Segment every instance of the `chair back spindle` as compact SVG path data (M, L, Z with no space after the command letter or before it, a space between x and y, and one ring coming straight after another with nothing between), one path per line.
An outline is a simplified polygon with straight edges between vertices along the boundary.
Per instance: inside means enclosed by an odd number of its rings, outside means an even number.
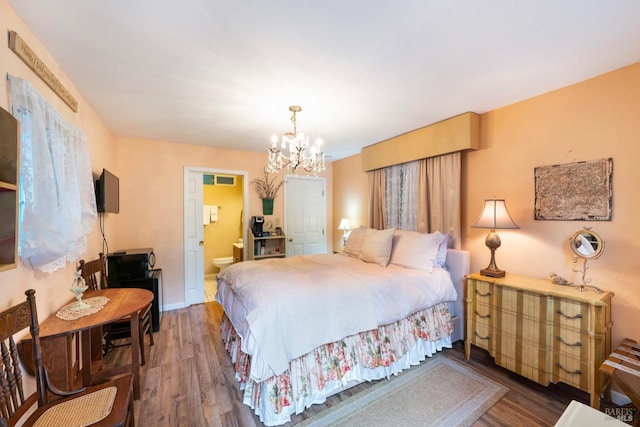
M29 327L33 328L34 318L36 331L38 330L37 315L35 311L35 291L30 289L26 292L27 300L0 313L0 348L1 358L0 381L0 417L7 419L11 419L25 402L22 374L17 347L13 337L16 334ZM40 342L36 339L37 346Z

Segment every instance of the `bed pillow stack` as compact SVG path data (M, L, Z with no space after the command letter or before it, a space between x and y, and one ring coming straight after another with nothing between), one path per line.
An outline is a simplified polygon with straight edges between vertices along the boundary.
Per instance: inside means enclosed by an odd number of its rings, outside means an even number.
M365 262L374 263L386 267L389 263L403 267L432 273L434 266L445 267L449 236L440 232L428 233L420 233L416 231L387 229L383 230L372 229L362 226L351 231L345 246L343 253L352 257L360 259Z
M396 230L394 239L393 248L390 259L390 263L403 267L432 273L434 265L443 267L446 260L446 253L448 237L439 232L429 233L420 233L415 231L401 230Z

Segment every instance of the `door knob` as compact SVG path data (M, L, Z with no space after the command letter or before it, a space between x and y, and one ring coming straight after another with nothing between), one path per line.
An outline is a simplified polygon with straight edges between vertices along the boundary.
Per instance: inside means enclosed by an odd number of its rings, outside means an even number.
M293 242L293 238L289 238L288 240L289 242Z
M199 242L199 246L204 246L204 242L202 240L200 241Z

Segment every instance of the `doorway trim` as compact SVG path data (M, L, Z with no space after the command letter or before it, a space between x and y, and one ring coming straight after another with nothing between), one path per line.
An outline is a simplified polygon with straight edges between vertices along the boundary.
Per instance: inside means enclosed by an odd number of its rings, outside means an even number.
M187 210L187 198L186 189L183 198L183 242L184 294L184 307L204 302L204 271L200 272L194 272L188 271L189 265L187 261L187 237L184 231L186 229L188 219L186 214ZM191 166L184 166L183 189L187 186L189 173L214 174L219 174L243 176L243 223L245 226L242 232L243 241L246 242L246 238L248 215L249 172L245 171ZM188 277L196 277L195 274L202 276L202 280L197 290L200 300L198 301L187 301L188 287ZM196 208L196 212L202 212L203 208L203 201L199 200L199 204ZM247 249L245 245L243 248L243 259L246 259L246 253ZM203 252L200 256L204 256Z

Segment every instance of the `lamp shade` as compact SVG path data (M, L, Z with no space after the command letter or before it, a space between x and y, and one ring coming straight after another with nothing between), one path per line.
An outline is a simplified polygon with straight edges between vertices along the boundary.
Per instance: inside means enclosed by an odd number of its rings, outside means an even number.
M350 230L350 226L349 221L347 218L342 218L339 225L338 230L344 230L342 231Z
M493 230L498 229L515 229L519 228L518 226L509 215L504 199L494 199L485 199L485 204L480 216L476 222L472 227L479 228L488 228Z

